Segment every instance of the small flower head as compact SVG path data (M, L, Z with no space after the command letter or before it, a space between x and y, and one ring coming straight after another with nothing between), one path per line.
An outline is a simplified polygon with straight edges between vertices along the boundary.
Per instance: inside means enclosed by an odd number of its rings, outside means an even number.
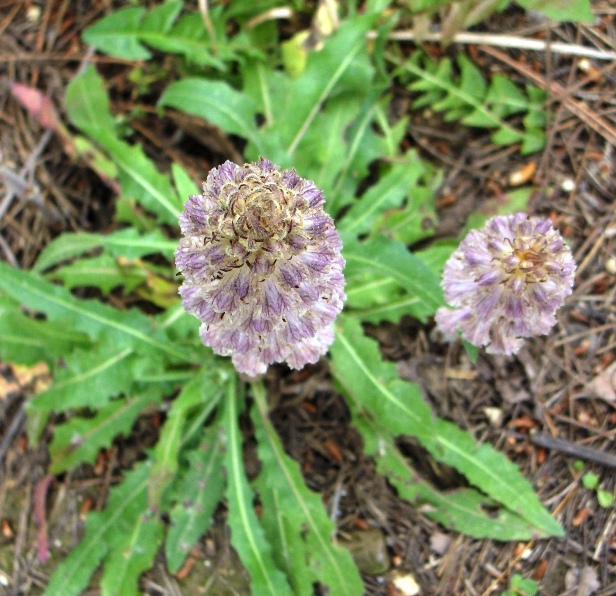
M180 290L185 309L202 321L200 332L202 341L220 355L231 356L237 371L253 376L263 373L272 362L285 362L297 369L317 361L333 341L333 321L341 310L345 299L343 270L345 263L341 255L341 241L330 216L323 211L324 196L312 182L299 177L294 170L281 171L267 159L241 166L228 161L218 168L210 171L201 194L190 197L179 220L183 235L175 254L177 266L185 278Z
M521 347L523 337L547 334L556 321L555 314L572 290L576 266L569 249L558 232L551 225L549 220L518 213L513 215L492 217L481 230L471 230L445 265L442 283L446 300L453 309L441 308L437 311L436 322L441 330L449 334L460 331L463 338L477 346L486 346L489 353L512 355Z

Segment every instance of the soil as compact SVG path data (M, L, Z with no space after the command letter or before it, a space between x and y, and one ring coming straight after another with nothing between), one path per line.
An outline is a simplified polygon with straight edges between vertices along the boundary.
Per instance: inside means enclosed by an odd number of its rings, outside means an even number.
M433 332L433 324L421 325L411 319L366 328L379 342L384 356L397 364L402 377L419 383L436 413L469 430L478 441L489 442L517 463L566 530L565 538L514 543L471 539L446 530L401 499L363 453L360 435L351 427L345 401L335 392L326 361L297 373L280 366L269 369L266 380L275 405L271 415L289 453L300 462L308 487L318 490L365 573L366 594L397 594L394 578L413 578L421 594L501 595L515 573L538 581L541 594L616 594L616 510L600 506L596 491L584 487L575 460L599 476L601 488L614 495L616 480L613 457L616 446L616 208L616 103L614 99L616 61L587 60L544 51L534 52L474 45L467 52L484 73L503 72L519 83L532 83L549 90L549 136L544 151L527 156L492 144L486 133L448 124L432 112L413 113L404 143L445 171L438 195L440 237L455 235L471 212L493 210L517 184L514 174L535 189L530 198L530 212L549 217L570 243L578 266L575 289L550 336L530 339L515 358L480 355L473 364L459 345L443 346ZM7 82L20 82L45 91L61 114L65 87L86 60L96 61L110 86L113 112L125 114L151 157L163 168L178 158L197 180L226 159L241 160L241 146L200 121L154 117L154 96L132 101L131 64L89 54L78 34L112 8L111 1L3 0L0 21L0 146L3 175L0 179L0 255L15 266L29 268L48 241L63 231L110 231L115 193L86 164L70 159L59 137L41 127L12 97ZM42 369L24 369L5 362L0 383L0 594L41 594L52 571L81 536L85 512L103 507L109 489L157 437L159 424L155 416L142 417L130 438L117 440L95 466L84 466L53 479L44 512L51 544L51 560L42 564L36 549L35 486L47 474L46 446L27 445L23 401L48 382ZM220 506L213 529L202 539L178 577L167 574L162 553L141 580L144 594L248 594L248 579L229 544L224 505ZM614 51L616 47L616 10L611 2L595 2L595 23L554 25L516 9L492 16L479 29L496 34L516 34ZM460 478L433 462L409 439L400 446L441 487L458 487ZM246 420L246 466L255 474L258 466ZM401 114L408 110L410 96L404 88L393 89ZM193 135L174 145L174 134L192 127ZM456 51L427 44L433 55ZM134 120L135 108L142 108L145 116Z

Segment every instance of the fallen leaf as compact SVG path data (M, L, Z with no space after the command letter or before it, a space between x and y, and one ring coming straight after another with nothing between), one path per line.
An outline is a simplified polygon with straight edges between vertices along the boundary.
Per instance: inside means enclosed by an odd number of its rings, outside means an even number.
M596 376L593 380L588 383L587 388L594 396L611 402L616 401L616 362L614 362Z

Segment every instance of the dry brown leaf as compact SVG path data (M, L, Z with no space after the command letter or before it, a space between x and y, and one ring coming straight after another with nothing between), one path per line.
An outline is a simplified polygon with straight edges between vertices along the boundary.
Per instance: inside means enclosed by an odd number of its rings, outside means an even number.
M614 362L597 375L587 386L587 390L589 391L596 397L612 402L616 401L616 362Z

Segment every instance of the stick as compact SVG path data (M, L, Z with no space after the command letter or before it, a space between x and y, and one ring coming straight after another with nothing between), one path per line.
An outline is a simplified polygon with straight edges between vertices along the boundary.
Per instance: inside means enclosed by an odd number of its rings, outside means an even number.
M580 56L602 60L616 60L616 51L602 50L580 45L557 42L549 43L543 40L516 36L469 32L460 32L453 36L452 43L473 44L541 51L549 51L562 54ZM395 31L390 34L387 39L401 41L414 41L416 36L414 31ZM440 41L442 37L442 32L430 32L420 36L419 41ZM369 39L377 38L377 32L371 30L368 34Z

